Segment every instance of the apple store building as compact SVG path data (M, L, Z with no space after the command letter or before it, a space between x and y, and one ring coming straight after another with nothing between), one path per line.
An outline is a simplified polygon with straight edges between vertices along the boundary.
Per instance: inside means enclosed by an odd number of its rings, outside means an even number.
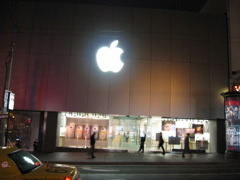
M4 6L0 7L2 24L0 35L0 71L5 72L5 60L11 58L12 64L11 78L9 90L15 94L14 109L8 111L10 115L7 124L6 142L14 144L16 138L21 138L22 147L32 149L34 140L38 138L39 146L39 151L47 152L61 150L85 148L90 146L90 135L96 131L96 149L138 151L141 136L146 136L145 151L158 151L159 133L162 132L166 151L175 151L183 149L183 141L186 134L190 132L190 148L207 152L224 152L225 144L221 142L225 137L224 99L220 94L228 90L228 61L227 24L225 15L134 7L85 4L65 1L58 2L52 1L13 1L14 14L9 13L9 9ZM5 83L4 72L0 76L1 85ZM9 47L12 41L15 46ZM13 56L7 54L11 51Z

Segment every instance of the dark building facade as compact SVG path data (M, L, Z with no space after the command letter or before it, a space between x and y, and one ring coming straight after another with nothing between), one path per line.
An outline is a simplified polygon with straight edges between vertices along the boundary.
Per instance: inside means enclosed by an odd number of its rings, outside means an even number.
M4 91L4 83L5 61L10 49L9 44L13 41L15 45L13 59L10 90L16 95L14 112L36 113L32 117L36 117L41 125L38 134L30 139L30 143L40 136L45 147L54 142L54 147L60 142L57 135L52 138L47 138L52 132L56 134L60 132L60 127L67 127L68 124L59 125L59 115L68 112L76 113L80 116L85 113L110 117L126 117L130 116L141 117L137 120L150 119L154 117L162 117L161 122L167 119L171 121L173 117L178 121L185 119L193 121L198 120L203 121L208 120L212 121L211 135L213 146L210 152L217 152L217 119L224 119L223 98L219 95L228 89L228 49L226 16L194 12L155 9L135 7L114 6L78 3L74 2L66 3L31 1L13 1L11 5L7 4L1 7L0 54L0 69L2 73L0 77L0 92ZM99 68L96 61L96 54L98 49L103 46L109 46L114 40L118 40L118 47L124 51L121 56L124 66L118 73L108 72L102 72ZM145 125L140 125L146 132L149 122ZM99 127L107 127L109 135L109 125L100 125ZM137 134L132 133L134 137L142 132L139 128ZM56 127L55 131L51 131L52 127ZM51 147L47 151L52 151L53 147Z

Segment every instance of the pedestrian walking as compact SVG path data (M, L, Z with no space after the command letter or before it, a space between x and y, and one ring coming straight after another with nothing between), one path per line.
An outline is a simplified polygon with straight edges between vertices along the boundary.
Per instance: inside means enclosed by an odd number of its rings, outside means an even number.
M189 146L189 139L190 135L188 132L187 135L184 140L184 149L182 155L182 157L186 157L185 156L186 151L187 151L191 154Z
M91 158L95 158L94 152L95 148L95 140L96 142L95 138L95 134L96 134L94 131L90 138L91 152Z
M164 141L162 136L162 132L160 132L159 141L158 149L162 148L163 151L162 154L165 155L165 151L164 146L163 147Z
M35 151L37 151L38 147L38 139L36 139L33 144L34 150Z
M128 142L129 136L129 132L127 132L126 137L126 142Z
M143 134L140 138L140 147L138 152L144 153L144 146L146 138L146 134L144 132Z

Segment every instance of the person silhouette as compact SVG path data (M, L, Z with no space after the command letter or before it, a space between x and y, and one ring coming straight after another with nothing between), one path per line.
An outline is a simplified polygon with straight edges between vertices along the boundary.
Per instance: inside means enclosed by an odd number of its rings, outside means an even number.
M163 146L164 142L162 135L162 132L160 132L159 141L158 149L162 148L163 151L162 154L165 155L165 150Z
M190 151L189 144L189 139L190 135L188 132L187 135L184 140L184 149L182 155L182 157L186 157L185 156L186 151L190 152L191 156L192 155Z
M138 152L144 153L144 144L146 139L146 135L143 131L143 134L140 138L140 147Z
M95 148L95 140L96 142L95 137L96 132L93 132L93 133L90 138L91 152L91 158L95 158L94 152Z

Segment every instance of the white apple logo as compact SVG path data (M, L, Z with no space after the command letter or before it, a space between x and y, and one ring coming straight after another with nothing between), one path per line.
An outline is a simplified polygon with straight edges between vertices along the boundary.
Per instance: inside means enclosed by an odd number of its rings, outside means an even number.
M119 72L122 68L124 64L121 60L120 57L123 52L124 51L120 48L115 47L118 45L118 40L116 40L111 43L110 48L108 47L103 47L99 49L96 55L96 59L99 67L103 72L111 71L117 73L115 72Z

